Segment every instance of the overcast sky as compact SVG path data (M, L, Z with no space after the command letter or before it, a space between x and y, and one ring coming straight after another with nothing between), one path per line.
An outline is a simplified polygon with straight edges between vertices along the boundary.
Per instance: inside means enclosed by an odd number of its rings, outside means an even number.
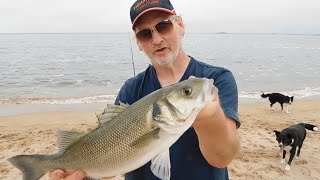
M192 33L210 33L221 32L244 33L280 33L303 34L320 34L320 0L171 0L177 13L182 16L186 25L187 32ZM115 32L121 32L125 33L131 30L131 24L129 16L129 9L134 0L0 0L0 33L65 33L98 32L102 33Z

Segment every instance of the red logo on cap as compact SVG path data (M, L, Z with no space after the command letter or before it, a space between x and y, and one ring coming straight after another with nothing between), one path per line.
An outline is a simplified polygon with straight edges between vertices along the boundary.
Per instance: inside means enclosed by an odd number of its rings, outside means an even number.
M143 9L148 6L151 5L160 4L159 0L143 0L141 1L135 5L133 9L136 11L139 10Z

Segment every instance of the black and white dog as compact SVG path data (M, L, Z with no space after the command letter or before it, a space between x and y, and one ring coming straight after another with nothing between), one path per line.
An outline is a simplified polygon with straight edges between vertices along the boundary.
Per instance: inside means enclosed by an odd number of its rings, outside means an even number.
M291 105L292 101L293 103L294 96L288 97L290 96L286 96L280 93L276 93L266 94L262 93L261 97L264 98L270 97L269 98L269 100L271 104L270 103L270 108L272 108L273 104L277 103L276 102L280 103L281 107L281 110L283 110L283 104L286 104L286 112L289 113L288 109L288 105Z
M300 124L296 124L284 129L280 132L275 130L274 131L276 135L276 139L278 142L279 147L282 152L282 158L281 163L285 165L285 160L286 152L290 150L290 157L285 169L289 171L293 159L297 151L297 157L299 157L300 153L304 140L306 136L306 129L309 130L314 131L318 131L317 127L311 124L303 123L298 123ZM298 152L297 149L297 147L298 148Z

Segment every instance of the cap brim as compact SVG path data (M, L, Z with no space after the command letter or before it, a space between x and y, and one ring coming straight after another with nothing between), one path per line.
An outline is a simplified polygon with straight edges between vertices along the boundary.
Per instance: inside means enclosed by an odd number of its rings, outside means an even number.
M139 14L135 19L132 24L132 29L133 29L137 21L140 17L148 12L153 11L159 11L166 12L173 15L177 15L176 14L174 10L171 10L163 8L155 7L157 8L151 8L144 11Z

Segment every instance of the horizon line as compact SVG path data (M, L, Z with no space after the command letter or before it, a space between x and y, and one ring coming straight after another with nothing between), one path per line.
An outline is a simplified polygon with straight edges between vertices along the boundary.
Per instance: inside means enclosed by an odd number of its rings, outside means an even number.
M230 32L187 32L184 34L222 34L220 35L227 34L237 34L256 35L320 35L320 33L262 33L264 32L258 33L254 33L246 32L248 33ZM129 34L127 33L133 34L133 32L0 32L0 34Z

